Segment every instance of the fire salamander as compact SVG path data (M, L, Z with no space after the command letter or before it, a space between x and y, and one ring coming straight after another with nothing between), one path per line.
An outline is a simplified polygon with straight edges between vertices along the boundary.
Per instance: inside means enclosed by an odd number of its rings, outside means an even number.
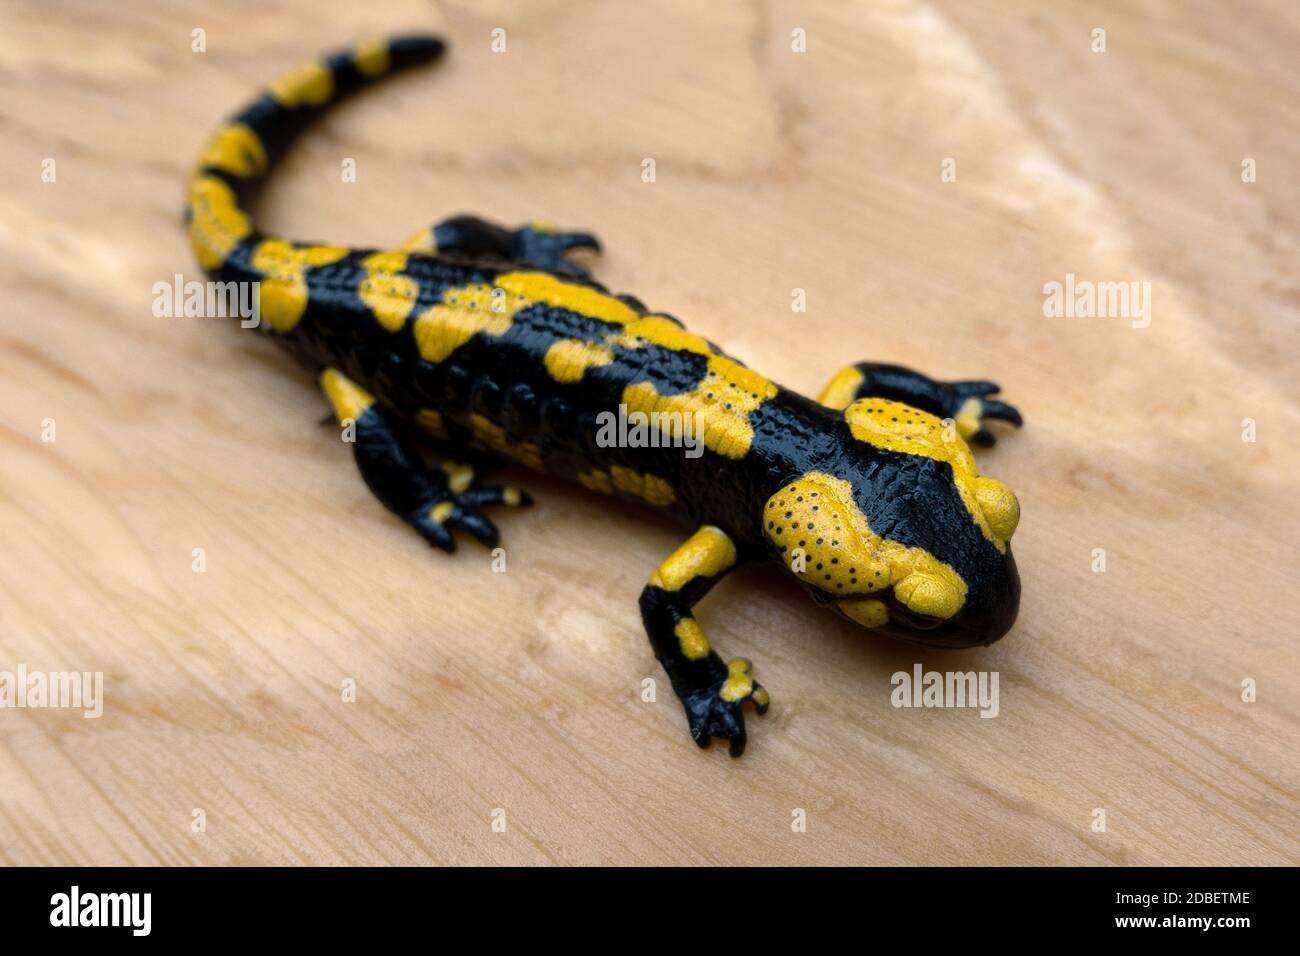
M748 561L775 560L820 604L864 628L934 646L963 647L994 642L1010 628L1019 606L1019 582L1009 543L1019 520L1018 500L1006 485L979 474L967 442L993 444L988 420L1022 423L1016 409L991 397L999 388L985 381L940 382L898 366L862 363L838 371L817 401L785 389L631 296L610 294L566 253L600 247L592 233L532 225L514 230L466 215L442 221L390 250L295 242L259 232L248 210L253 193L296 134L336 99L399 68L435 60L445 47L436 37L408 36L363 44L290 72L217 131L202 153L188 186L186 225L196 259L216 281L259 283L260 326L311 370L340 423L354 427L354 454L362 477L379 500L433 545L450 553L456 529L495 547L499 534L483 509L531 503L519 488L486 484L463 458L471 452L573 480L594 491L647 503L686 525L691 536L653 572L639 599L648 640L684 706L691 735L702 748L724 737L734 757L745 749L744 701L765 713L770 699L744 659L726 660L714 650L693 609L723 576ZM622 406L628 416L674 413L702 423L702 453L692 458L679 447L609 447L597 438L599 417ZM426 441L450 455L439 467L427 465L417 449Z

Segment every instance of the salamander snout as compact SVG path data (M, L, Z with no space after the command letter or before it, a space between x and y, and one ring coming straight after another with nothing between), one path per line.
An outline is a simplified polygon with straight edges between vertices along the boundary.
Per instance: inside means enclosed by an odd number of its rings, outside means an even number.
M969 592L962 608L950 620L916 613L900 603L892 593L884 597L888 619L877 627L879 632L895 638L926 646L956 649L990 644L1000 639L1011 629L1017 617L1020 595L1020 580L1012 552L1008 546L997 570L988 572L976 587ZM841 602L836 608L851 620L861 623L852 613L854 609L848 602Z
M914 476L914 494L884 501L858 493L852 481L822 472L808 472L778 490L765 504L763 528L771 548L817 602L865 628L919 644L956 648L993 643L1010 630L1018 611L1020 583L1009 541L1019 520L1019 506L1010 489L996 480L972 476L961 515L942 504L954 500L949 470L926 463ZM882 535L873 528L912 528L910 535ZM936 485L928 493L920 490L930 480Z

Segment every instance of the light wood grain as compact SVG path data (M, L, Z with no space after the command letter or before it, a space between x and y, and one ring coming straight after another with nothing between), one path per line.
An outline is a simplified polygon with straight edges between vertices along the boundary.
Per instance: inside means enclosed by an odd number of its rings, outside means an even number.
M11 863L1300 863L1297 452L1298 19L1291 3L607 3L21 3L0 5L0 669L103 670L108 703L100 720L58 710L0 710L0 861ZM635 600L648 573L683 537L652 514L524 473L537 507L501 517L508 573L468 542L454 561L432 552L368 496L309 379L267 341L216 320L153 318L152 283L198 272L178 223L182 181L215 124L289 64L367 34L415 27L446 33L454 47L445 64L392 82L333 113L284 163L259 209L263 225L294 237L384 245L455 211L596 229L607 244L596 275L683 320L777 380L810 393L847 360L897 360L941 377L994 377L1028 422L980 461L1018 492L1025 514L1014 543L1025 586L1019 626L993 648L946 654L873 639L819 611L775 571L746 571L725 582L699 609L710 639L727 654L750 656L775 702L740 761L695 749L664 680L655 705L639 700L640 680L660 675L642 634ZM1153 283L1153 324L1043 318L1042 286L1067 274ZM889 675L918 661L933 670L997 669L1002 713L891 708ZM490 53L489 30L507 28L507 53ZM359 182L340 182L342 158L357 159ZM807 290L808 313L791 315L794 287ZM207 53L190 52L192 28L207 30ZM1090 51L1092 28L1107 29L1107 53ZM657 160L657 183L640 182L642 158ZM1240 181L1244 157L1258 161L1258 182ZM57 183L40 181L43 158L57 160ZM795 27L808 31L805 55L789 49ZM940 182L946 157L957 159L958 182ZM807 833L791 832L792 809L807 811ZM1258 681L1258 701L1241 701L1242 679ZM1241 441L1242 419L1259 423L1256 443ZM340 700L343 679L358 682L357 703ZM191 833L192 809L206 811L207 832ZM1092 549L1106 549L1106 573L1092 572ZM1106 809L1107 832L1092 832L1093 808Z

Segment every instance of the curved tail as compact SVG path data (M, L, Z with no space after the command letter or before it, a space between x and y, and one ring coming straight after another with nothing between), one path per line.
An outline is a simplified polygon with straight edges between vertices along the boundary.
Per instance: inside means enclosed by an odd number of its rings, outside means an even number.
M296 136L332 103L392 71L437 59L446 47L442 39L424 34L367 41L294 70L274 82L267 91L219 129L204 149L189 183L185 216L191 245L202 267L218 272L240 245L257 237L248 205L270 169Z

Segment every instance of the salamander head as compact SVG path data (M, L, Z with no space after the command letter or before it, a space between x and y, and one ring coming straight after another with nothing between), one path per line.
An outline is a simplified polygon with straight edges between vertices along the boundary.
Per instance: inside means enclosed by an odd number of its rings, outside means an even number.
M956 648L994 642L1010 629L1018 609L1020 585L1009 543L1019 521L1019 504L1009 488L996 480L978 475L971 452L956 430L931 415L901 403L864 398L845 409L842 453L784 484L765 504L761 526L775 556L796 576L818 603L865 627L923 644Z

